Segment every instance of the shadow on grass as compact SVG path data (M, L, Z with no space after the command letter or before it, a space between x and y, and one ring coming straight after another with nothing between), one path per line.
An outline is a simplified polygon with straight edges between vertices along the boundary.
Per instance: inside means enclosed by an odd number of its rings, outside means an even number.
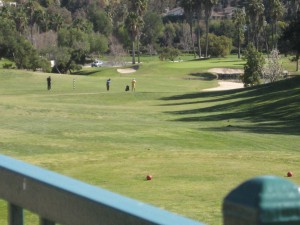
M207 130L220 131L231 131L237 129L248 132L283 134L291 134L300 135L300 77L299 77L278 82L245 89L215 92L196 93L173 96L162 99L167 101L188 100L188 102L182 103L174 102L168 105L185 104L191 105L194 104L196 108L176 111L168 111L167 113L181 116L175 120L183 122L219 121L242 120L250 123L254 125L239 126L231 125L231 127L220 127L206 128ZM208 107L207 104L203 107L198 103L211 103Z
M71 74L73 75L77 75L88 76L93 75L100 72L98 71L100 70L96 70L94 71L78 71L74 73Z
M211 59L208 57L204 58L206 57L202 58L197 58L189 60L190 61L203 61Z
M209 92L202 92L190 93L182 95L177 95L161 98L161 100L165 100L169 101L170 100L189 100L201 98L216 97L221 97L227 94L231 94L238 93L241 91L239 90L227 90L229 91L225 91Z
M197 78L195 79L210 81L218 78L217 77L215 74L214 74L206 72L207 73L192 73L190 74L191 76Z
M220 61L224 62L223 63L227 62L225 63L236 63L237 61L238 60L220 60L218 61L210 61L212 62L209 62L213 64L220 63Z
M218 132L222 132L226 131L228 132L235 131L246 132L264 134L277 134L296 135L300 135L299 126L300 125L296 123L296 124L292 121L278 121L276 122L272 122L255 124L251 125L244 126L234 125L229 125L222 127L214 127L201 129L201 130L205 130Z

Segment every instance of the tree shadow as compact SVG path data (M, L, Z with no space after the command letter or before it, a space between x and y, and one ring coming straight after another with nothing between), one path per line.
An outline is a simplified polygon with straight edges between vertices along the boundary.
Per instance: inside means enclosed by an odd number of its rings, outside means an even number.
M162 99L167 101L186 100L190 99L194 100L183 103L174 102L173 105L177 104L186 105L198 104L195 108L191 109L172 111L166 111L165 113L181 116L176 121L184 122L219 121L242 120L240 121L251 122L252 126L246 125L226 127L220 127L206 128L207 130L220 131L231 131L237 129L247 132L291 134L300 135L300 77L294 78L275 83L262 85L255 87L243 89L217 92L201 93L194 93L177 96L173 96ZM199 103L216 103L207 107L207 104L199 107ZM197 101L198 97L203 99Z
M74 73L72 73L72 75L76 75L87 76L93 75L100 72L97 70L96 72L96 70L94 71L78 71Z
M203 73L193 73L189 74L190 76L195 77L194 80L195 78L201 80L209 81L217 79L217 76L215 74L207 72ZM191 79L193 79L192 77Z
M229 125L221 127L217 127L203 128L200 130L204 130L218 132L231 132L236 131L249 133L270 134L277 134L296 135L300 135L299 125L297 122L295 125L294 121L278 121L274 122L270 121L271 122L259 123L260 124L246 125L241 126L239 125Z

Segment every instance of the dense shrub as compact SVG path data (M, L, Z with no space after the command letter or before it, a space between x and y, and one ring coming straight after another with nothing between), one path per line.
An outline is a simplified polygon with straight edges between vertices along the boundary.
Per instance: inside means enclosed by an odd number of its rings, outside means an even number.
M3 66L4 69L11 69L12 67L12 63L4 63Z
M160 60L162 60L163 61L168 59L172 61L176 61L174 60L180 55L180 51L177 49L170 47L172 48L164 48L162 52L160 54Z
M227 36L217 36L213 34L209 34L208 37L208 43L209 41L208 48L208 55L210 55L212 57L225 57L225 56L230 54L232 47L232 41L231 39L226 37ZM202 48L205 49L205 45L204 47L205 42L205 38L203 37L201 41L202 44Z
M242 83L243 81L245 87L251 86L255 85L260 84L260 78L262 78L263 74L263 67L265 63L265 60L262 54L263 53L258 52L252 43L250 43L244 53L244 57L242 57L246 60L246 64L244 66L244 74L242 77Z

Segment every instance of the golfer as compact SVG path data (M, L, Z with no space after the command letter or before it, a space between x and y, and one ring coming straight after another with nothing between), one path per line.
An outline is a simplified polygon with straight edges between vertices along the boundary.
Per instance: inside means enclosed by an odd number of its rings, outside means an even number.
M47 77L47 89L50 90L51 90L51 77L49 77L51 76Z
M135 91L136 83L136 82L135 78L134 78L131 83L132 85L132 91Z
M111 79L110 78L106 81L106 86L108 92L110 88L110 86Z

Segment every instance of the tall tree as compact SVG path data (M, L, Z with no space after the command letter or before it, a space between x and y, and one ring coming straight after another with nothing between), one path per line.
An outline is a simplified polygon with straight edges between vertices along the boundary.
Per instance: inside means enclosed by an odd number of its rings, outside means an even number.
M25 8L22 4L21 6L15 8L13 12L13 13L17 31L21 34L24 34L25 31L27 26L26 27L28 19Z
M164 30L164 34L162 38L163 40L163 45L167 47L172 47L174 42L174 39L176 35L176 31L174 26L173 23L169 22L165 24Z
M246 21L246 16L244 8L236 8L233 12L232 18L233 22L235 25L236 29L236 33L238 40L238 58L240 58L241 52L241 43L243 42L244 38L244 29Z
M259 42L259 35L264 24L264 12L265 8L264 7L263 0L248 0L248 4L246 6L246 11L249 27L248 31L250 35L251 41L258 50Z
M289 25L283 32L283 34L280 40L281 53L282 52L295 54L294 61L296 61L296 71L300 70L299 69L300 48L300 12L299 10L297 15Z
M64 23L63 22L63 17L59 14L54 14L54 15L51 19L51 25L53 30L55 31L59 31L62 27Z
M283 16L284 12L284 7L281 1L279 0L269 0L270 8L270 15L272 27L272 41L273 49L277 48L277 39L278 41L277 32L277 24L279 19Z
M138 33L138 24L140 23L139 19L140 19L138 15L136 13L132 12L130 12L127 17L125 23L127 29L130 35L131 42L132 48L132 64L134 64L136 63L135 58L135 43Z
M14 20L7 18L3 17L1 13L0 20L0 58L5 57L11 59L13 58L13 48L16 44L16 39L14 38L19 35L16 29L16 26Z
M50 27L51 19L49 18L51 18L47 12L43 11L37 11L35 16L37 17L37 23L39 27L40 32L48 32Z
M265 61L264 57L263 57L262 53L258 52L256 48L254 47L253 43L250 43L247 48L244 54L244 57L246 61L246 63L244 66L244 74L242 78L242 82L243 82L245 87L251 86L255 85L260 84L260 78L262 78L263 72L263 68Z
M209 20L212 14L213 7L218 3L218 0L203 0L203 3L205 15L205 24L206 28L205 47L205 57L208 57L208 41L209 25Z
M140 43L141 30L144 25L144 21L143 18L147 9L148 1L149 0L135 0L134 7L136 12L139 17L139 21L137 25L137 41L138 59L138 63L140 63L140 47L139 43Z
M184 13L190 27L190 36L192 44L193 51L194 55L194 58L196 58L196 56L194 44L193 26L194 22L194 16L195 12L194 7L194 0L181 0L180 3L181 7L184 9Z
M143 34L141 38L143 45L148 47L148 51L151 55L155 49L156 42L157 42L159 37L162 35L163 29L164 28L161 16L154 12L147 12L145 16L144 17L144 21Z
M112 31L112 22L105 11L94 6L93 8L91 4L91 6L88 10L88 16L89 20L93 23L94 30L95 32L99 32L107 36L108 37L111 35Z
M202 14L203 3L202 1L204 0L194 0L194 8L196 17L197 25L197 40L198 54L199 58L201 58L202 52L200 40L201 39L200 36L200 30L201 30L200 26L200 22Z
M25 9L28 19L28 23L30 30L30 40L32 44L33 42L33 28L39 18L37 15L38 15L42 8L40 4L36 1L32 0L28 0L24 5L25 5Z
M296 17L298 12L300 9L300 0L283 0L284 6L287 12L286 17L287 20L292 20Z

